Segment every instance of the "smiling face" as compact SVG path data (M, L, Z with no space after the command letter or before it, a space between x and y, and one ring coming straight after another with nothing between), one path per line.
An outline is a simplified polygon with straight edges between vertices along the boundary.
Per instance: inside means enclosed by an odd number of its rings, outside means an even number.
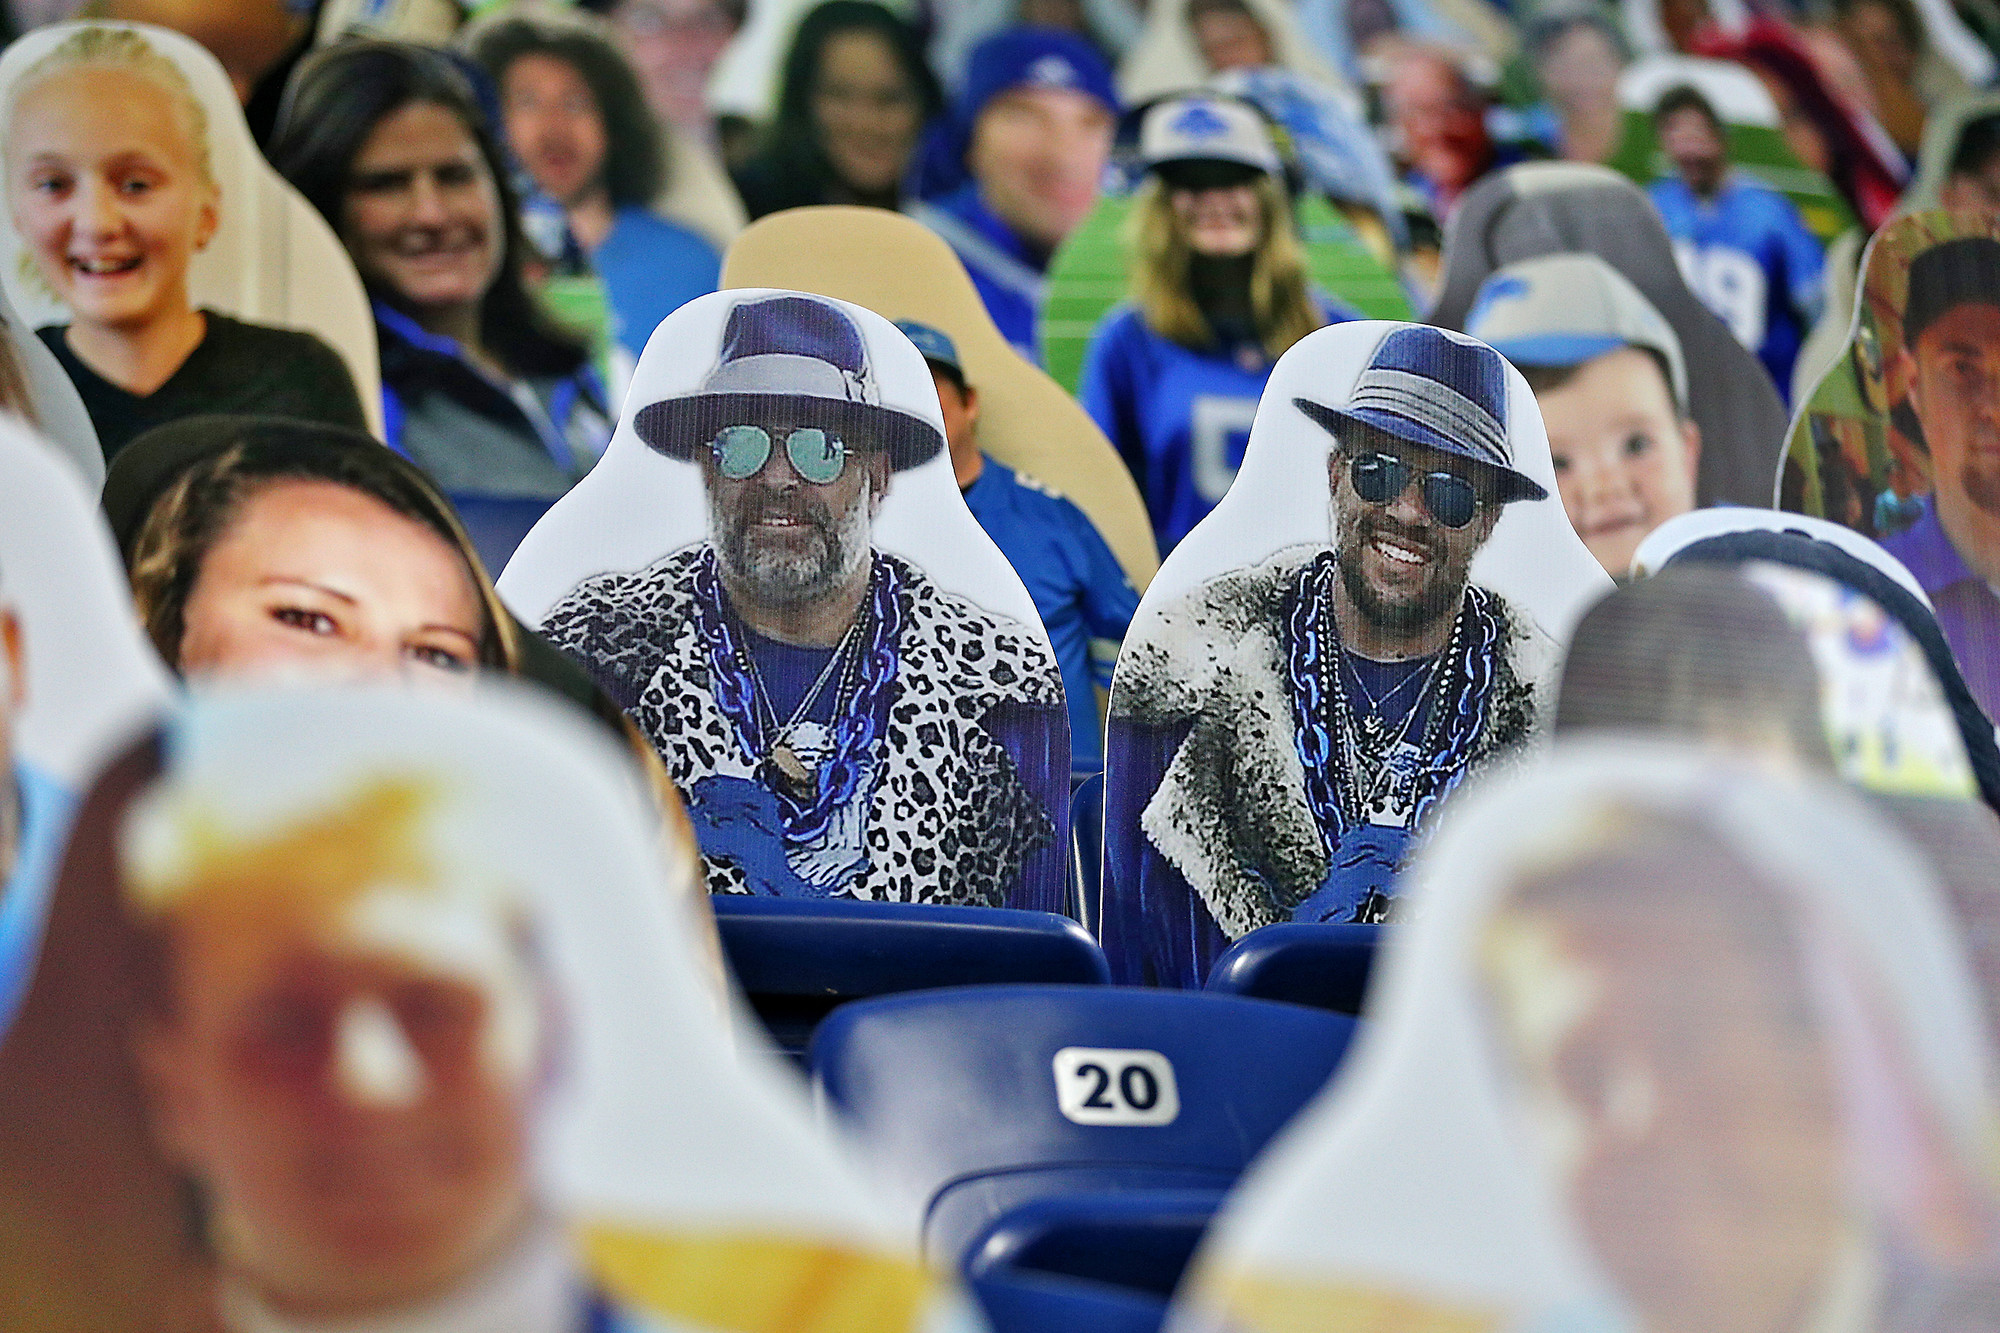
M1695 423L1679 421L1665 377L1651 353L1623 346L1587 362L1557 387L1537 392L1564 507L1574 530L1609 574L1624 578L1639 544L1660 522L1695 508L1699 434Z
M774 443L769 459L757 473L739 481L722 475L711 452L701 454L702 472L710 509L710 531L723 579L732 597L765 609L789 609L824 602L868 579L871 523L890 482L887 455L849 442L845 466L831 482L820 484L803 480L787 455L785 442L799 421L775 418L750 423L768 430Z
M574 205L600 188L609 144L603 117L591 88L573 64L550 54L525 54L507 65L502 83L503 117L507 139L542 192L563 205Z
M917 91L910 84L887 41L876 32L857 30L833 34L821 51L811 99L812 115L823 151L838 177L859 194L872 195L893 192L902 178L922 127L922 107Z
M1193 254L1207 258L1237 258L1253 253L1263 238L1265 221L1258 191L1252 183L1196 190L1176 188L1169 191L1168 200Z
M252 492L206 555L186 600L178 665L188 676L281 673L351 676L399 675L434 682L465 681L478 664L486 617L472 576L460 554L431 528L350 487L319 480L279 479Z
M1457 613L1473 557L1491 533L1502 507L1463 458L1408 443L1382 432L1345 424L1339 446L1330 453L1328 463L1338 557L1343 586L1355 609L1377 633L1419 636ZM1470 523L1452 529L1434 520L1422 498L1421 473L1447 471L1471 479L1482 500ZM1349 459L1375 451L1393 455L1416 471L1409 485L1383 505L1371 504L1355 493Z
M1093 97L1067 88L1023 87L998 95L978 114L966 160L986 205L1024 240L1037 247L1052 251L1094 207L1116 127L1112 113Z
M473 136L451 109L417 101L392 112L377 123L351 165L342 211L341 237L365 281L395 304L417 312L476 306L501 272L505 234L498 189Z
M194 254L207 244L219 222L218 197L206 171L184 102L154 81L131 70L109 65L82 65L53 73L28 89L16 103L6 142L8 193L13 220L46 283L80 323L132 334L190 311L186 270Z

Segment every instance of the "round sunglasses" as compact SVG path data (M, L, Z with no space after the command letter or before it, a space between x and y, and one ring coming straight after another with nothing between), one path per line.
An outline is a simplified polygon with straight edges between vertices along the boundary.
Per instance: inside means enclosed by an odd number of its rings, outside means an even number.
M794 429L783 436L786 455L794 470L807 482L824 485L832 483L843 473L848 450L840 437L822 429L806 427ZM774 447L774 434L762 426L737 425L721 428L711 446L719 473L730 480L744 481L758 474L770 460Z
M1479 492L1472 482L1460 475L1446 471L1419 473L1405 460L1387 453L1372 452L1358 455L1350 461L1350 477L1357 496L1371 505L1385 506L1403 493L1413 480L1420 481L1423 504L1433 519L1442 526L1453 529L1464 528L1476 516L1481 504Z

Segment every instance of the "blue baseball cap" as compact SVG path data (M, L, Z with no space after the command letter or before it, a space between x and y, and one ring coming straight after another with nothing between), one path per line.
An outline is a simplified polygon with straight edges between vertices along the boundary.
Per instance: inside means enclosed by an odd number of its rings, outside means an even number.
M963 366L954 342L948 335L932 326L911 320L897 320L893 325L911 341L927 362L945 367L963 379Z
M1666 368L1670 391L1681 412L1687 411L1688 387L1684 353L1671 325L1630 281L1598 256L1586 253L1560 253L1522 261L1497 269L1482 283L1465 323L1465 332L1487 343L1518 366L1572 367L1627 346L1655 352Z

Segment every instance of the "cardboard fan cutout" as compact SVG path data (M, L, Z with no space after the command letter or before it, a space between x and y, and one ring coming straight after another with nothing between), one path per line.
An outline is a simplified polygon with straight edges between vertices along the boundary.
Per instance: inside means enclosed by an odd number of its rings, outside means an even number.
M94 426L77 391L57 359L7 302L4 289L0 289L0 324L22 378L27 410L37 434L72 464L92 492L101 487L105 473L105 461Z
M0 422L0 802L19 815L6 821L0 841L0 1033L4 1033L30 970L63 837L78 795L107 755L156 711L168 695L168 677L139 630L113 544L81 479L46 443L14 422Z
M739 1045L711 990L660 882L659 825L638 770L589 723L516 691L429 698L401 690L223 693L196 700L106 772L81 814L34 990L0 1054L0 1215L5 1321L13 1325L263 1331L324 1326L535 1333L918 1333L960 1326L947 1293L906 1249L915 1222L878 1197L819 1129L775 1057Z
M1861 297L1848 353L1823 378L1794 423L1779 492L1782 507L1832 519L1876 540L1910 569L1928 596L1973 694L1990 716L2000 709L2000 597L1988 585L2000 570L2000 465L1994 447L1995 375L2000 373L2000 226L1990 214L1931 212L1902 217L1878 233L1864 260Z
M1537 738L1571 624L1610 583L1565 520L1535 402L1522 378L1485 344L1428 326L1366 321L1318 330L1279 360L1259 409L1239 478L1221 504L1172 553L1144 599L1114 677L1107 763L1105 944L1121 981L1197 986L1228 942L1275 921L1378 921L1390 913L1397 869L1441 802L1470 771L1518 756Z
M205 246L188 261L186 277L192 303L241 320L312 332L339 354L353 381L371 431L381 434L379 371L373 319L363 285L338 238L317 211L269 166L252 138L226 72L204 48L180 34L147 24L60 23L33 30L0 53L0 109L11 109L15 83L80 32L90 28L137 34L147 47L176 67L204 113L200 146L219 192L217 227ZM0 209L0 288L31 327L69 323L68 312L38 273L9 209Z
M1567 163L1517 165L1468 189L1446 229L1442 288L1429 318L1447 328L1465 328L1480 286L1495 269L1522 260L1572 251L1594 253L1625 277L1673 328L1686 360L1691 412L1704 440L1696 486L1699 504L1731 503L1770 508L1785 425L1784 406L1765 368L1687 288L1676 263L1672 243L1650 201L1629 180L1607 168Z
M1368 1037L1332 1085L1253 1169L1199 1252L1167 1326L1176 1333L1331 1333L1342 1329L1483 1330L1719 1328L1958 1330L1982 1326L2000 1306L2000 1205L1988 1164L1994 1124L1989 1050L1955 930L1914 850L1853 795L1822 779L1794 778L1627 738L1561 746L1550 763L1459 801L1416 875L1423 908L1380 960Z
M1024 586L963 505L943 442L939 398L923 356L880 314L797 291L720 292L688 303L658 327L641 358L618 431L601 464L534 527L498 585L514 610L590 671L654 744L689 804L713 891L1063 909L1069 742L1064 690L1053 652Z

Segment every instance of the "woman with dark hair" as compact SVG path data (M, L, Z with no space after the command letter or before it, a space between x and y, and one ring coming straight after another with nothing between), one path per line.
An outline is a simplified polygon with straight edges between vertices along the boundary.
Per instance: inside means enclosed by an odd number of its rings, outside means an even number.
M466 47L498 87L507 142L540 195L555 203L565 224L567 257L584 260L602 282L616 340L636 358L656 326L686 301L716 289L721 257L707 240L652 211L662 187L666 164L663 131L646 105L636 74L605 31L585 15L509 12L472 32Z
M593 465L612 433L606 394L582 344L555 325L529 292L521 270L527 248L502 158L466 72L442 52L396 43L356 40L328 48L302 64L271 148L272 162L329 220L345 244L374 300L382 362L385 415L389 445L422 467L452 500L488 565L499 569L537 518Z
M896 209L902 200L902 186L926 123L941 109L942 96L915 29L880 5L862 0L828 0L806 14L797 31L783 68L779 107L761 149L734 174L736 183L752 219L787 208L820 204L857 204Z

